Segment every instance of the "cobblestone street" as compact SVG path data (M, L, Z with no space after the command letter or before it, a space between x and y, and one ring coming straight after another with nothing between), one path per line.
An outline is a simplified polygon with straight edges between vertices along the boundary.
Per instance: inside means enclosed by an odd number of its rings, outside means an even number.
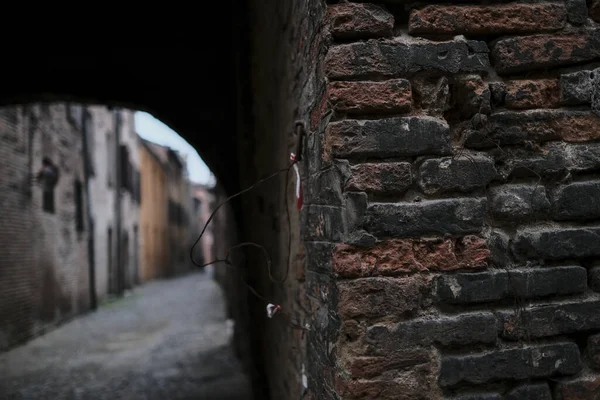
M0 399L187 399L246 400L251 398L249 384L229 344L232 331L226 320L222 293L216 283L204 274L194 273L177 279L153 282L137 288L127 297L100 307L98 311L81 317L16 349L0 355Z

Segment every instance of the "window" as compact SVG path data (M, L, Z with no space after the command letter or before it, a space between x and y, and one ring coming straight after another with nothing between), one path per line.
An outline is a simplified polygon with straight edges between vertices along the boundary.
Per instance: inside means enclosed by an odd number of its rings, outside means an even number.
M84 232L84 226L83 203L83 195L82 184L79 180L75 180L75 196L76 218L76 232Z

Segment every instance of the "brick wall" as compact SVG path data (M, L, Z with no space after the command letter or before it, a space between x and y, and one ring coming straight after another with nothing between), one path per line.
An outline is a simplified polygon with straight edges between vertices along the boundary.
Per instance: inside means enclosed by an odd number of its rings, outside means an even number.
M89 290L85 210L85 191L82 189L82 203L83 231L77 228L75 182L84 183L82 157L82 134L70 117L66 104L5 107L1 109L0 127L0 202L1 206L0 237L0 349L6 349L42 333L56 325L89 308ZM43 156L50 157L60 170L60 178L55 190L55 214L50 214L42 210L42 189L29 177L39 171Z
M571 0L563 2L491 2L484 5L387 3L377 4L343 2L327 5L329 48L324 62L328 88L322 108L315 114L315 122L328 125L322 137L316 130L312 149L320 169L308 177L315 205L306 210L309 230L307 292L321 301L308 351L313 398L375 399L595 399L600 393L598 356L600 324L599 214L600 114L600 24L598 1Z

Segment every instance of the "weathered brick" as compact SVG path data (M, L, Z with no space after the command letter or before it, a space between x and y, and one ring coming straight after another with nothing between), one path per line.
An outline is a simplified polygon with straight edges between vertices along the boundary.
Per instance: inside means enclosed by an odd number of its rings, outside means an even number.
M503 148L491 150L491 153L496 161L497 168L500 174L506 179L514 177L533 177L537 179L541 176L547 176L560 175L570 168L568 147L581 146L580 144L575 145L558 142L550 142L541 147L532 149L514 148ZM600 166L600 146L598 149L598 161ZM591 159L593 160L593 156L594 152L592 151ZM591 161L590 166L594 164Z
M411 87L409 81L404 79L394 79L380 82L367 82L363 81L355 82L334 81L329 86L328 97L333 109L350 114L369 113L401 113L410 111L412 104L412 98Z
M600 22L600 0L591 0L591 3L589 9L589 14L592 19L597 22Z
M333 255L333 269L340 277L352 278L382 275L392 276L404 273L430 270L437 271L451 271L461 269L477 269L486 267L489 256L489 251L484 240L474 236L467 236L462 238L404 240L398 239L382 241L371 247L364 247L342 244L337 246Z
M587 70L585 71L579 71L567 74L562 74L560 78L561 94L561 100L564 104L571 105L587 104L591 103L592 91L592 70Z
M526 379L547 377L557 375L570 375L578 372L582 365L578 348L575 343L566 342L545 345L516 348L476 354L443 356L439 380L440 385L445 387L456 385L460 383L481 384L488 382L509 379Z
M550 206L546 193L545 187L538 184L510 184L492 188L489 192L489 196L490 208L493 216L498 219L513 221L517 224L524 219L534 218L543 215L549 210Z
M399 162L395 163L369 163L352 166L352 177L346 185L346 190L356 190L382 194L385 193L403 193L412 183L412 179L411 164L406 162Z
M430 284L427 279L420 277L405 277L401 278L369 278L338 282L338 313L344 318L374 318L387 317L397 320L402 317L416 312L427 299Z
M497 320L492 312L474 312L461 314L456 316L448 316L426 317L398 323L395 327L391 328L385 325L375 325L367 328L366 340L371 351L379 355L384 355L399 349L435 344L445 346L460 346L478 343L495 343L497 338Z
M382 203L375 203L368 206L364 227L367 231L379 237L400 237L421 236L431 234L448 235L462 235L480 232L483 227L486 210L486 200L481 198L456 198L413 203L400 203L396 204Z
M483 5L479 6L475 5L456 6L452 5L432 5L419 9L413 9L410 14L409 25L409 32L415 34L423 33L481 35L494 35L526 33L534 33L559 30L566 26L567 14L564 5L543 3L539 4L516 4Z
M491 111L491 94L488 86L479 75L456 76L453 86L453 98L454 110L458 112L458 116L465 119L471 117L477 113L489 114Z
M595 266L589 269L589 286L593 291L598 292L600 293L600 266Z
M319 205L333 205L338 206L342 205L343 196L342 192L343 184L343 179L342 175L337 168L333 167L318 172L312 176L312 179L308 179L304 196L305 196L304 200L306 204Z
M578 266L554 267L529 269L495 270L473 273L444 274L437 279L437 297L444 302L458 304L481 303L495 301L517 297L527 299L555 295L582 293L587 289L587 272L585 268Z
M335 244L327 242L315 242L305 241L304 245L305 245L307 257L307 266L309 270L327 273L331 272L331 259L335 246Z
M507 108L514 109L554 108L560 106L560 88L559 81L555 79L542 79L538 80L513 80L505 83L505 91L504 104Z
M378 377L387 373L412 369L417 366L427 364L432 362L433 356L430 351L422 349L412 349L401 351L395 351L384 356L367 356L355 357L351 359L346 368L349 370L351 377L355 379L374 378Z
M353 234L363 226L368 202L368 195L364 192L347 192L344 194L345 200L345 205L344 214L347 228L345 229ZM345 236L343 240L347 240L347 236Z
M422 191L427 194L434 194L452 191L463 192L468 192L485 187L491 181L496 177L497 173L495 168L493 159L484 154L472 154L464 153L454 157L448 157L436 159L429 159L424 161L419 168L419 179L418 184Z
M600 399L600 376L596 375L591 375L564 381L558 383L556 390L558 398L562 400L596 400Z
M343 158L348 157L407 157L424 154L444 155L452 153L448 125L444 120L428 117L400 117L369 121L346 120L329 124L327 128L325 153L330 156Z
M484 392L486 393L478 392L474 392L470 393L466 393L451 397L447 398L449 400L502 400L502 396L498 393L494 393Z
M372 4L340 3L329 6L327 10L327 15L332 36L337 39L349 39L375 37L388 36L392 34L392 29L394 25L394 17L387 10L380 6Z
M340 207L334 206L309 205L305 207L306 211L304 217L306 221L303 225L303 229L302 233L305 240L320 241L335 241L341 239L344 231L344 224L342 210Z
M575 25L583 25L587 21L588 17L588 10L586 0L566 0L565 4L567 11L567 17L568 21Z
M552 260L575 258L597 257L600 256L600 227L582 227L580 228L526 228L518 230L513 243L513 249L517 255L529 258L540 258Z
M522 385L512 389L505 396L504 400L552 400L552 397L549 385L545 382L541 383L535 383Z
M600 118L591 112L585 111L557 110L530 110L522 112L507 111L494 114L489 117L488 122L479 129L466 130L466 146L476 148L487 148L499 145L516 145L528 141L541 142L553 140L562 140L568 142L584 142L600 138L600 130L596 129L600 122Z
M597 200L600 199L600 181L586 181L584 182L577 182L559 187L554 193L552 197L553 201L553 216L555 220L578 220L595 219L600 217L600 202Z
M596 334L588 337L586 349L586 358L589 366L594 369L600 371L600 334Z
M509 38L498 41L492 50L492 56L498 73L509 73L562 66L593 60L600 57L600 29L580 32L553 34L546 34Z
M326 72L329 78L337 80L351 78L366 78L374 76L381 76L398 77L425 71L444 73L475 72L484 71L490 66L488 55L489 51L485 42L477 41L464 41L458 40L443 42L438 42L398 38L393 40L370 40L363 42L334 46L330 48L325 60Z
M444 112L450 109L450 92L448 78L444 76L440 77L422 76L417 76L411 80L412 92L414 107L421 110L427 115L439 117L443 117Z
M592 111L595 115L600 116L600 68L593 70L591 75L592 79L592 86L591 107Z
M517 316L514 311L497 312L502 328L502 336L508 339L517 340L523 338L536 338L567 334L583 331L600 329L600 300L595 299L590 301L579 301L568 303L535 305L519 311Z

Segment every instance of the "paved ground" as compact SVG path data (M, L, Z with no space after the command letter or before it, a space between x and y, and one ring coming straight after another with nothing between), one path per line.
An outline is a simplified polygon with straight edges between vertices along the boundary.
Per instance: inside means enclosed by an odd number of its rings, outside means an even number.
M249 400L249 383L240 370L240 366L228 344L233 328L226 322L222 295L217 285L203 274L195 273L177 279L150 283L136 289L131 296L102 307L96 312L79 318L46 335L36 339L24 346L0 355L0 399L108 399L112 400L165 399Z

